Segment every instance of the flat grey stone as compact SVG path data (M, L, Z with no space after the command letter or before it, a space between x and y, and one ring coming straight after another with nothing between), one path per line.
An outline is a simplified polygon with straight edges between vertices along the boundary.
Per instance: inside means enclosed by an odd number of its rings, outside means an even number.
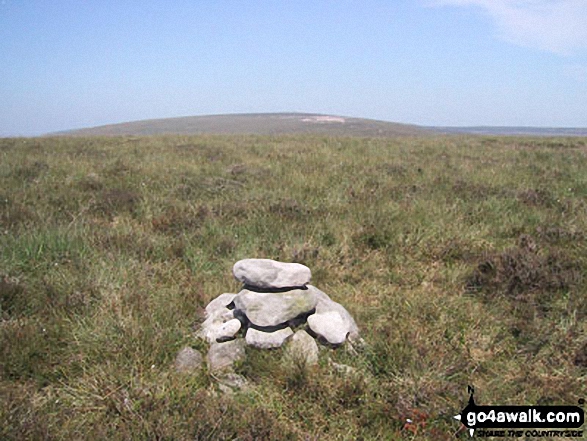
M208 364L210 372L214 372L231 368L236 361L242 360L245 356L245 341L241 338L230 341L220 343L216 342L211 344L207 357Z
M236 279L247 285L267 289L274 289L305 286L311 280L311 271L307 266L297 263L286 263L268 259L245 259L236 262L233 268L233 274Z
M248 345L259 348L264 349L277 348L283 345L283 344L289 337L293 335L292 329L289 327L272 332L266 332L250 328L248 330L245 338Z
M225 309L233 300L236 294L228 293L224 293L212 300L206 307L206 317L211 317L209 316L215 315L216 311Z
M348 324L337 311L328 311L320 313L316 313L308 317L308 325L315 334L324 339L330 344L337 345L344 343L350 331Z
M203 358L200 352L186 345L177 355L174 364L176 371L185 373L194 371L199 370L203 362Z
M305 330L298 330L287 343L286 349L288 358L298 361L303 361L307 366L316 365L318 362L319 348L314 338L309 335Z
M316 306L317 300L312 291L308 290L296 289L284 292L274 293L263 293L251 291L244 289L234 298L234 302L236 309L244 313L250 322L254 325L260 327L269 327L281 325L288 321L313 310Z

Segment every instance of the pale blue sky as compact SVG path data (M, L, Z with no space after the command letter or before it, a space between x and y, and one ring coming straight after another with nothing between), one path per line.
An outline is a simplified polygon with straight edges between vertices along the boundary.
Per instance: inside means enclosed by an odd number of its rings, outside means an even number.
M36 135L54 131L151 118L230 113L298 111L344 115L426 125L491 125L587 127L587 0L335 0L184 0L176 1L134 0L0 0L0 136Z

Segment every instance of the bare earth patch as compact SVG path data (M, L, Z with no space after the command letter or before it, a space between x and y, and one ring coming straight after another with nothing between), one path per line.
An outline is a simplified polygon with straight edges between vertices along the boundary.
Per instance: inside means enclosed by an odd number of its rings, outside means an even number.
M312 117L307 117L302 119L301 121L305 122L318 123L344 123L346 122L345 118L333 116L310 116Z

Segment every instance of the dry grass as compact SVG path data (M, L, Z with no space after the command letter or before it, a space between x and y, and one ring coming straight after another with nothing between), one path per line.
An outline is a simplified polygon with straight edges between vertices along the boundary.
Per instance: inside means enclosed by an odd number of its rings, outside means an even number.
M475 385L479 404L574 404L587 394L587 292L586 288L587 158L584 139L548 139L460 137L366 139L319 136L172 136L160 137L0 139L0 439L453 439L459 425L451 418L465 406L467 384ZM250 256L302 262L312 267L313 283L350 309L369 345L356 355L346 350L324 351L316 368L287 363L280 350L265 352L248 349L247 360L237 367L253 386L249 391L230 396L217 396L213 380L206 371L189 376L177 375L172 368L176 352L187 344L204 351L207 345L191 336L205 305L219 294L240 289L229 273L234 262ZM334 369L329 360L356 368L356 374L347 376Z

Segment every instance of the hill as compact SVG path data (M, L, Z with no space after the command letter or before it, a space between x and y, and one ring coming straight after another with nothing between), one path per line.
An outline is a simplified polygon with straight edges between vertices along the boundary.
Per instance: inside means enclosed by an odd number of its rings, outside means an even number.
M206 134L247 134L270 135L293 134L322 134L334 136L377 137L412 136L430 134L435 131L418 126L367 119L315 114L297 113L265 113L261 114L239 114L196 116L146 120L101 126L56 133L58 135L83 136L101 136L179 134L183 135Z

